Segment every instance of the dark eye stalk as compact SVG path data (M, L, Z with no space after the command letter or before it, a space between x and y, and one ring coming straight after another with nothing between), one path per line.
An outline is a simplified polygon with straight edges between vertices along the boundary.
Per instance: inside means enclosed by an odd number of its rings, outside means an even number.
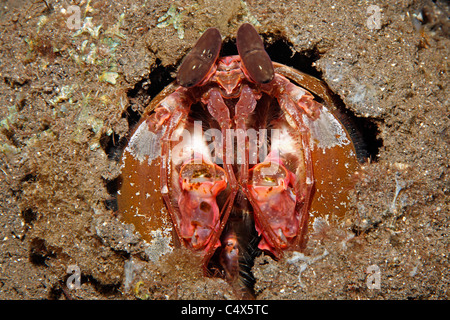
M264 45L255 28L250 23L245 23L238 29L236 42L238 51L245 69L254 82L263 83L267 83L273 80L274 74L274 70L272 62L269 56L265 50Z
M218 57L220 53L222 43L222 39L219 30L216 28L208 28L203 34L188 54L187 54L179 68L177 75L177 80L180 85L184 87L192 87L200 83L207 75L210 71Z
M222 43L222 39L218 28L209 28L202 35L189 53L187 54L179 68L177 75L177 80L180 85L187 88L198 85L210 72L220 53ZM253 81L263 84L272 81L274 74L274 70L272 62L269 56L265 50L264 45L255 28L250 23L245 23L238 29L236 42L238 51L244 68Z

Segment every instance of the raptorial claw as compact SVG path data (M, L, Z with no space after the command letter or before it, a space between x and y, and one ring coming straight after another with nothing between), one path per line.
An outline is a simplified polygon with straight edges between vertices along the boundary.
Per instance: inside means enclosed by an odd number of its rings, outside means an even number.
M289 246L298 233L299 218L296 209L296 196L293 192L293 185L295 182L295 175L284 167L280 158L279 162L267 161L258 164L250 170L250 183L248 187L260 214L256 215L256 229L262 238L258 247L263 250L267 250L277 256L278 249L285 249Z
M210 244L209 240L216 230L220 221L220 211L216 201L217 195L227 187L226 176L224 170L215 164L205 162L198 159L192 159L182 166L180 173L180 183L182 191L179 198L178 203L181 214L180 229L180 235L193 249L204 249L207 245L211 245L215 247L220 245L220 243Z

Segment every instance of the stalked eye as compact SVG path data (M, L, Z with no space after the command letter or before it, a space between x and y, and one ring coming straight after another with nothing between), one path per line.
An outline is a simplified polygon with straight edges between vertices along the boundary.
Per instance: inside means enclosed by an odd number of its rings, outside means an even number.
M243 66L248 74L255 82L262 83L266 83L271 82L274 76L274 70L272 62L264 47L263 43L256 30L251 24L245 23L239 29L237 33L237 38L236 40L238 52L241 58Z
M184 87L191 87L198 84L207 76L219 55L221 47L222 39L219 31L215 28L208 28L203 34L188 54L187 54L179 68L177 75L177 80L180 85Z

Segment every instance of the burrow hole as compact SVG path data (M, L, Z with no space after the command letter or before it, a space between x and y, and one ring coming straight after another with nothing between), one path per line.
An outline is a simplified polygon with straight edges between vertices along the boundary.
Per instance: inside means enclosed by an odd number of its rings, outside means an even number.
M363 162L368 159L372 162L377 162L379 150L382 146L382 141L379 137L378 120L370 118L359 117L353 112L346 107L338 95L334 95L339 111L337 115L346 127L352 138L360 161ZM133 89L129 90L127 94L131 104L123 114L122 117L127 119L131 133L139 121L142 113L146 106L151 100L155 96L174 80L174 75L179 64L167 67L163 67L157 59L156 66L150 74L149 78L138 82ZM286 39L280 38L265 47L272 60L286 65L311 75L322 80L322 73L312 66L320 57L318 50L312 50L294 53L291 51L292 45ZM121 154L127 143L129 136L121 139L116 135L111 135L102 137L102 146L110 160L120 161ZM234 39L224 41L221 52L221 56L235 55L237 52ZM117 189L106 180L108 190L110 194L115 194Z
M353 112L346 108L341 99L336 94L335 99L338 110L337 115L341 121L347 128L353 140L360 162L365 162L369 158L372 162L377 161L379 150L382 146L382 142L379 138L379 130L375 119L365 118L356 116ZM134 88L127 92L130 104L123 116L128 122L130 130L129 136L138 123L145 108L154 97L169 84L173 81L178 64L170 67L163 67L158 60L157 65L150 74L149 79L145 79L137 83ZM322 74L312 66L320 57L319 51L315 50L293 53L291 49L292 45L284 39L278 39L266 47L268 53L272 60L286 65L311 75L322 80ZM110 159L119 162L123 151L130 137L119 139L118 135L106 136L102 138L102 147ZM116 198L120 177L113 180L105 180L105 184L111 198L105 201L106 208L114 211L118 210ZM225 56L238 54L234 40L228 40L223 43L221 55ZM253 258L249 270L251 276L251 267L253 264ZM252 282L253 278L248 280Z
M149 78L138 82L133 89L129 90L127 94L130 102L129 106L122 116L127 120L130 128L129 135L121 139L115 134L102 137L101 144L109 159L119 162L123 151L133 130L138 123L145 108L155 96L174 80L175 73L179 64L167 67L161 65L160 61L156 61L156 66L150 74ZM346 107L338 95L334 95L335 101L338 109L336 115L346 127L353 140L358 157L360 162L371 161L377 161L379 150L382 145L376 119L359 117ZM291 49L293 45L285 39L279 38L265 47L272 60L289 66L322 80L322 74L314 66L314 62L320 58L320 53L315 49L301 52L293 53ZM113 180L105 180L104 183L111 198L105 201L106 208L114 211L118 210L116 198L120 177ZM234 39L223 42L221 56L236 55L237 51ZM277 36L271 35L275 40Z
M149 78L136 83L135 87L127 92L130 104L122 116L127 119L130 128L129 135L121 139L114 132L111 136L104 135L101 140L101 144L109 159L119 162L123 151L128 141L130 134L138 123L145 108L152 99L169 84L173 81L179 64L167 67L162 67L161 62L157 60L156 66L150 74ZM382 141L379 137L378 120L370 118L359 117L345 106L339 95L334 96L338 109L337 116L346 127L354 142L359 161L363 163L369 160L373 162L377 162L379 150L382 146ZM322 73L312 66L320 57L320 53L315 49L307 51L293 53L291 43L285 39L271 35L271 37L277 39L270 44L266 45L266 49L272 60L289 66L318 78L322 80ZM117 203L115 199L117 192L120 177L113 180L103 180L111 198L105 201L106 208L117 212ZM234 38L223 41L221 56L236 55L237 51Z

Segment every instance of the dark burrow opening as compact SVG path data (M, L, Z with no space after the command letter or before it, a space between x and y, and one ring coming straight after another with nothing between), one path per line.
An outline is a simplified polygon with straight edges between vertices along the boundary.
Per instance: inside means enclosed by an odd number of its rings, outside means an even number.
M338 119L343 123L350 135L353 141L359 161L362 163L368 160L372 162L377 161L379 151L382 146L382 141L379 137L379 120L370 118L361 117L357 116L354 112L347 108L339 95L332 93L335 104L337 108L334 112ZM314 67L314 63L320 59L321 55L318 49L314 48L313 49L300 52L292 52L292 44L284 39L278 39L266 48L269 55L273 61L289 66L322 80L323 76L321 72Z
M379 130L378 128L379 120L371 118L360 117L346 107L341 98L336 94L333 95L338 109L337 116L346 127L352 137L359 158L362 163L365 159L369 159L373 162L378 160L378 153L383 144L379 136ZM127 94L130 101L130 105L123 114L122 117L127 119L131 133L139 121L146 106L151 100L168 85L175 80L175 76L177 68L181 61L177 65L165 67L161 65L161 62L157 59L156 66L150 74L149 78L139 81ZM299 52L293 52L291 48L294 46L284 39L279 39L266 46L266 50L273 61L289 66L322 80L322 73L314 67L314 62L320 58L319 50L315 49ZM109 159L119 161L121 154L127 143L129 136L121 139L115 134L109 136L104 135L101 140L102 146ZM235 44L235 39L224 41L221 52L221 56L236 55L237 51Z
M173 81L177 67L181 61L176 65L164 68L158 60L156 66L150 74L149 78L139 82L127 94L130 102L129 106L122 115L128 122L130 130L128 135L120 140L118 135L102 136L101 145L110 160L120 162L121 156L133 131L140 120L145 108L155 96ZM377 120L357 116L345 106L341 98L336 93L333 97L338 110L334 113L347 129L353 141L360 162L371 161L377 161L379 151L382 146L382 142L380 138ZM292 52L292 45L287 40L279 38L265 47L273 62L274 61L289 66L322 80L322 74L314 66L314 62L320 58L320 53L316 49L300 52ZM120 177L113 180L103 180L111 198L105 201L106 208L117 212L118 208L116 198ZM257 242L250 245L255 251L250 261L245 262L249 265L245 268L246 276L245 280L249 287L254 286L254 279L251 273L254 258L258 255ZM221 52L221 56L236 55L237 51L234 39L224 41ZM214 268L219 264L213 262ZM272 38L277 39L273 34Z

